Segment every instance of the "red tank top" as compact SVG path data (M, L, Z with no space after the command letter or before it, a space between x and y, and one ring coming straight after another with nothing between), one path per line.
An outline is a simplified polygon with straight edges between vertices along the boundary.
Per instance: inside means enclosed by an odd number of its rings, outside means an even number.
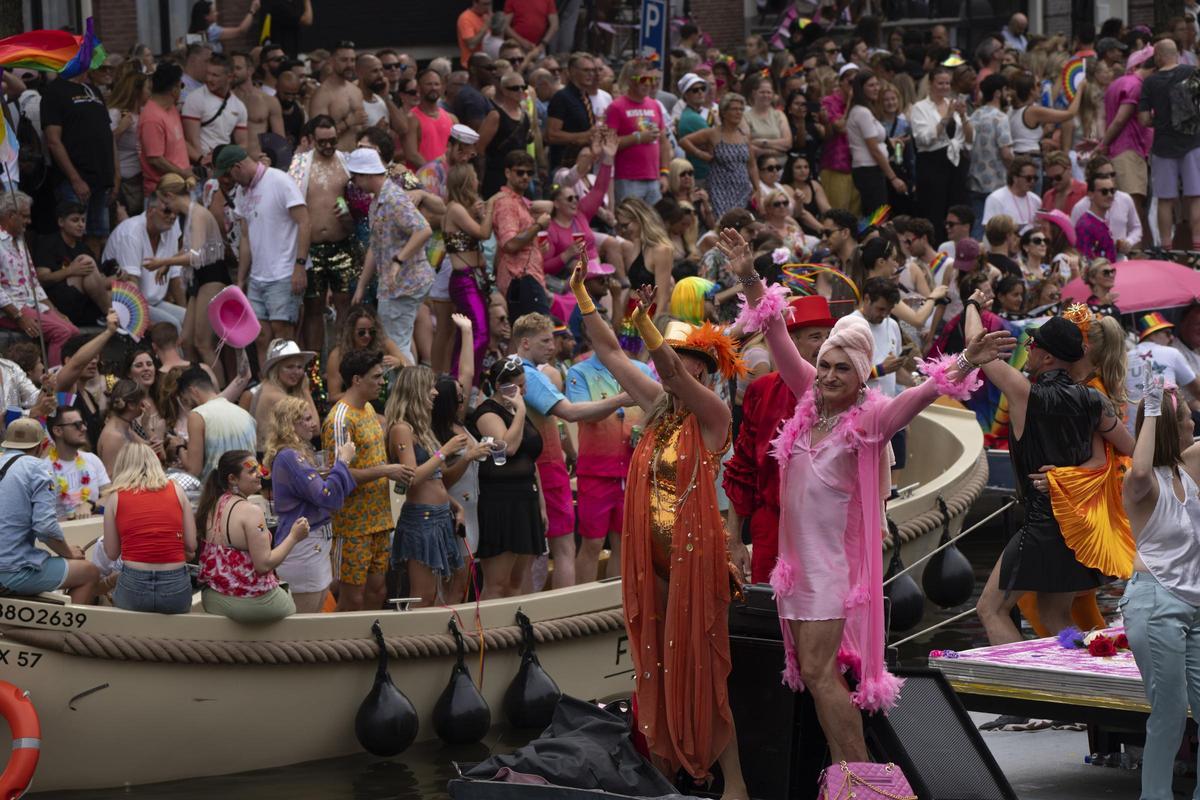
M121 556L123 560L156 564L185 562L183 535L183 511L173 482L168 482L162 489L143 491L118 491L116 522L121 544Z
M418 107L413 109L412 115L418 122L420 126L420 140L419 151L426 161L431 161L437 159L445 153L453 123L450 115L439 107L437 111L437 117L430 117Z

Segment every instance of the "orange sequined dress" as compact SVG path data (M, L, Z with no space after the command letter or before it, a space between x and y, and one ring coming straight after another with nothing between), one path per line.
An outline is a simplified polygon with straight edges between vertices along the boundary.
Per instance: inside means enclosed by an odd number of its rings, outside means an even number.
M716 452L707 451L696 416L688 412L667 415L646 431L633 454L628 475L622 552L623 604L635 671L638 723L652 754L672 770L682 767L695 777L703 779L729 741L733 726L727 691L730 663L727 616L731 592L725 529L717 505L716 478L724 448ZM668 581L665 615L660 616L658 578Z

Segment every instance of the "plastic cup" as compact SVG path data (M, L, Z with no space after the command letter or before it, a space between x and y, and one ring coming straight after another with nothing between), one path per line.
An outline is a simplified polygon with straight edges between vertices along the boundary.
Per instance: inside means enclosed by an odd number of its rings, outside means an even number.
M502 441L492 442L492 448L491 452L493 463L497 466L502 466L506 464L507 460L507 445Z

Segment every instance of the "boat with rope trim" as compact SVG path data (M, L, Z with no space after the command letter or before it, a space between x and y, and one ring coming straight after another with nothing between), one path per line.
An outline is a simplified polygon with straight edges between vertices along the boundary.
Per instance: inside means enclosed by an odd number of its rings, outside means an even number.
M167 616L100 606L76 606L58 592L31 598L0 597L0 677L28 691L42 723L42 754L35 785L38 790L93 789L263 769L357 753L354 715L373 684L378 651L370 626L378 618L391 660L391 678L414 705L419 719L418 741L436 738L431 714L456 661L455 639L447 632L450 619L457 618L467 641L467 665L491 708L493 724L504 724L501 699L521 664L518 609L532 620L540 663L566 695L604 702L632 694L632 667L623 621L619 578L471 605L408 610L296 615L268 625L250 626L203 612L197 594L191 614ZM910 430L908 467L896 473L896 483L910 488L888 505L889 516L897 522L901 550L909 563L935 547L944 521L936 500L944 499L954 531L982 489L987 477L981 434L969 411L936 404L915 420ZM99 519L63 523L71 543L86 547L100 535Z

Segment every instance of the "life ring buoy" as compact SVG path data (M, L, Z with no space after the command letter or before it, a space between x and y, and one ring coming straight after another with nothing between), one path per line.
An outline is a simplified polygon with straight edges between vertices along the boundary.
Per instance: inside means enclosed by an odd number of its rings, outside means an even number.
M8 722L12 738L12 753L7 765L0 777L0 800L16 800L25 794L32 780L40 757L41 737L40 722L33 704L26 692L10 683L0 680L0 712Z

